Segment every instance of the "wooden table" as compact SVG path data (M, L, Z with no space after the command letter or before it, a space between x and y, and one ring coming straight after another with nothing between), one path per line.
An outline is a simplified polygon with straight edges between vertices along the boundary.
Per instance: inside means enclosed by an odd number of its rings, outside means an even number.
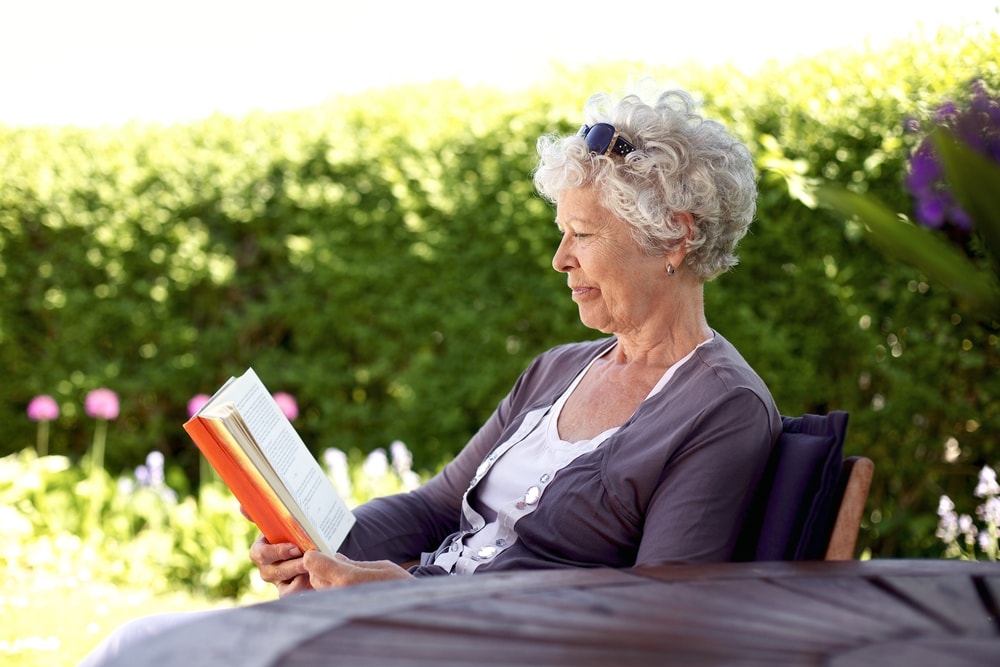
M547 666L706 665L821 665L1000 666L1000 564L936 560L879 560L863 562L797 562L667 566L638 570L552 570L423 579L312 593L224 612L169 632L123 656L116 665L282 667L341 665L372 667L483 665Z

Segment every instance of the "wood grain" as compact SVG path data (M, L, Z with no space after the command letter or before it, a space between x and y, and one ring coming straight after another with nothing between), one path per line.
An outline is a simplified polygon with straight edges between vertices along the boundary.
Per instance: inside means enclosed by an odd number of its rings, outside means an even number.
M142 651L123 655L121 665L192 667L211 664L238 664L242 667L309 667L327 665L403 667L475 665L564 666L568 667L654 665L741 666L905 664L909 667L996 664L1000 651L1000 627L996 617L1000 588L1000 564L936 560L743 563L704 565L668 565L640 570L557 570L433 578L313 593L217 615L193 628L181 628L151 641Z

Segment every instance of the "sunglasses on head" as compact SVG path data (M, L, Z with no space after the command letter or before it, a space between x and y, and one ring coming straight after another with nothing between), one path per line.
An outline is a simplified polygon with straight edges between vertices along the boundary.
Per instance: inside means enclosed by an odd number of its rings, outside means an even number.
M614 126L608 123L598 123L591 126L584 124L580 129L577 135L584 138L587 145L591 152L601 155L609 155L613 153L624 157L637 149L634 145L622 137Z

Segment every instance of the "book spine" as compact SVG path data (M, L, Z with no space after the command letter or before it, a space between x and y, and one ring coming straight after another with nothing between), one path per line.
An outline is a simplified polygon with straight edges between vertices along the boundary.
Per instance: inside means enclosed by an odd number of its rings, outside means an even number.
M303 552L317 547L222 424L213 419L196 416L184 424L184 428L202 453L234 495L250 518L270 543L295 543Z

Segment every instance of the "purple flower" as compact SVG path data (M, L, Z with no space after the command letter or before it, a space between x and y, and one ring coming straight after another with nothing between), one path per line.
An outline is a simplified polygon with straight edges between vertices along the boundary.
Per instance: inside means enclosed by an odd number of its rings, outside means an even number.
M928 141L924 140L910 158L909 169L906 179L907 187L914 192L923 192L934 187L936 183L943 176L941 166L938 162L932 147Z
M161 452L154 450L147 455L146 462L146 466L150 474L151 483L155 485L162 485L165 481L165 457Z
M915 199L914 217L925 226L936 229L945 228L960 232L959 237L967 237L973 226L972 218L956 201L945 180L942 166L937 155L931 138L925 136L911 156L905 183ZM950 101L943 104L934 112L933 124L949 131L955 139L994 161L1000 163L1000 100L991 97L982 81L976 81L971 85L972 95L967 105L963 108ZM905 129L910 130L913 122L906 120Z
M192 417L197 414L206 403L210 400L210 396L204 393L200 393L192 397L187 404L187 409L189 417Z
M151 486L152 482L152 476L149 468L145 465L141 465L136 467L134 472L137 483L140 488L145 488Z
M934 117L937 124L946 124L954 120L954 119L958 114L958 108L954 102L949 101L942 104L935 112Z
M285 392L278 392L273 395L274 400L276 401L284 415L291 421L297 418L299 413L297 404L295 398L291 395Z
M27 408L27 416L33 421L38 422L56 420L59 416L60 412L59 407L55 400L50 395L39 395L32 399Z
M87 415L95 419L113 420L118 417L120 408L117 394L111 390L106 388L100 388L91 391L87 394L84 407Z
M920 195L917 199L915 213L917 217L925 226L936 229L940 228L944 223L946 209L950 208L951 202L950 198L946 193L934 192L927 192Z

